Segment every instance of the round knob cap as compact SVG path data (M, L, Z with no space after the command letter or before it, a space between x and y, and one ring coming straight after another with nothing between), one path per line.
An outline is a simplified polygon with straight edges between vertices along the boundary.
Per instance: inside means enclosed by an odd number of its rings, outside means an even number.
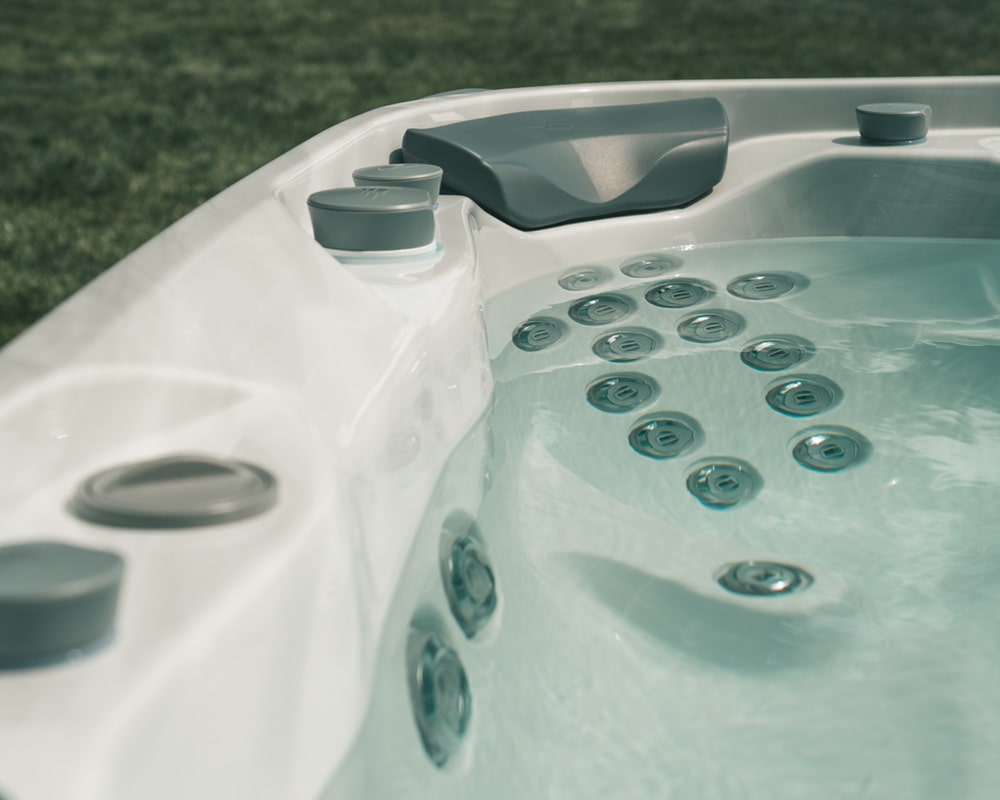
M370 186L325 190L311 194L307 201L316 241L327 248L349 251L384 251L413 249L433 244L435 237L435 223L431 198L425 190L391 186Z
M60 661L73 652L97 643L111 632L124 568L123 559L114 553L48 541L34 541L0 548L0 668L22 668Z
M360 187L369 186L398 187L424 190L429 194L432 203L438 200L444 170L435 165L414 163L400 163L364 167L354 170L353 179L356 186Z
M931 106L919 103L875 103L857 106L856 111L860 134L866 140L879 143L904 143L922 140L927 135L931 113Z
M265 512L276 504L278 497L277 479L263 468L245 462L197 454L178 454L143 462L119 465L91 476L80 485L72 503L73 510L83 519L105 525L143 529L186 528L243 520Z

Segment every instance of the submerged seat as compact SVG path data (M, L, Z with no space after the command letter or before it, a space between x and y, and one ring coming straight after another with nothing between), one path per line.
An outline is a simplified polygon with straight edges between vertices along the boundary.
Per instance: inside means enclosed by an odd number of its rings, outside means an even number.
M644 211L663 210L685 206L709 192L721 179L726 165L729 130L726 112L714 97L655 103L510 113L425 129L408 129L403 137L402 154L405 161L438 165L444 170L443 185L447 191L468 196L491 214L516 227L529 230L590 219Z

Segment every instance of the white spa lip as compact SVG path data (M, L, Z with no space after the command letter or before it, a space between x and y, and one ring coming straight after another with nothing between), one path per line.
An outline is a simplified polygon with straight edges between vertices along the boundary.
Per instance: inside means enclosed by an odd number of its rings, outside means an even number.
M0 671L0 795L6 800L153 800L182 797L315 799L355 743L372 699L374 665L395 588L443 463L491 402L490 363L522 320L514 303L483 321L483 303L551 272L554 280L525 300L533 310L566 299L555 278L573 266L673 248L760 238L873 235L996 238L1000 77L626 83L489 91L423 99L368 112L319 134L229 188L151 240L49 314L0 352L1 547L43 538L118 553L126 563L113 640L95 653L41 670ZM342 264L313 240L305 198L317 190L351 185L353 169L383 162L407 130L514 111L647 102L717 96L730 116L731 139L726 176L710 195L686 208L523 232L495 221L466 198L443 195L435 212L441 253L399 254L365 275L358 264ZM189 532L110 530L74 517L68 504L80 482L106 468L177 452L203 452L263 466L279 480L279 503L261 516ZM854 109L863 103L924 102L934 109L931 131L921 144L869 147L859 139ZM973 206L942 190L940 166L978 198ZM838 598L803 593L801 608ZM426 269L396 269L412 257Z

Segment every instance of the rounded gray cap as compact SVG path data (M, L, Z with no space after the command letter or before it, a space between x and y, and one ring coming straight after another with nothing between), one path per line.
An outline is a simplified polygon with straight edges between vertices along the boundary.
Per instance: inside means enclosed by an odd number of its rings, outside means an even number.
M34 541L0 548L0 668L29 667L57 661L78 650L89 647L108 636L112 631L124 566L123 558L113 553L50 541Z
M323 247L351 251L384 251L417 248L433 243L435 236L435 223L431 199L425 190L393 186L368 186L325 190L312 194L307 200L315 238Z
M429 194L432 202L436 202L439 196L443 173L442 169L436 165L415 163L399 163L364 167L354 170L353 179L356 186L396 186L406 188L422 189Z
M931 116L931 106L919 103L875 103L857 106L856 112L860 134L866 140L883 143L899 143L920 140L926 137Z
M243 520L265 512L276 504L278 495L276 478L264 469L245 462L194 454L179 454L153 460L116 466L91 476L79 486L71 505L76 514L85 520L111 526L149 529L195 527Z

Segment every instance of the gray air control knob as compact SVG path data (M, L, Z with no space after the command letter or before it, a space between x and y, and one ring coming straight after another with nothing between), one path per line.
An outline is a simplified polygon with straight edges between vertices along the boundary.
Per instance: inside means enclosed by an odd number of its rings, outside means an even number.
M359 187L369 186L410 188L424 190L429 194L432 203L436 202L439 196L443 173L441 168L432 164L400 163L364 167L354 170L352 175L355 185Z
M246 462L200 454L177 454L146 461L115 466L89 477L79 486L70 506L84 520L104 525L139 529L190 528L244 520L269 511L278 501L277 479L265 469Z
M60 662L103 641L112 631L124 567L123 559L114 553L51 541L32 541L0 547L0 669L25 668Z
M866 141L884 144L898 144L922 141L927 136L931 115L931 106L920 103L890 103L867 104L858 106L856 111L860 134Z
M435 222L431 197L425 190L395 186L368 186L362 187L330 189L314 193L307 199L315 240L325 248L341 251L361 252L410 250L432 245L435 240Z

